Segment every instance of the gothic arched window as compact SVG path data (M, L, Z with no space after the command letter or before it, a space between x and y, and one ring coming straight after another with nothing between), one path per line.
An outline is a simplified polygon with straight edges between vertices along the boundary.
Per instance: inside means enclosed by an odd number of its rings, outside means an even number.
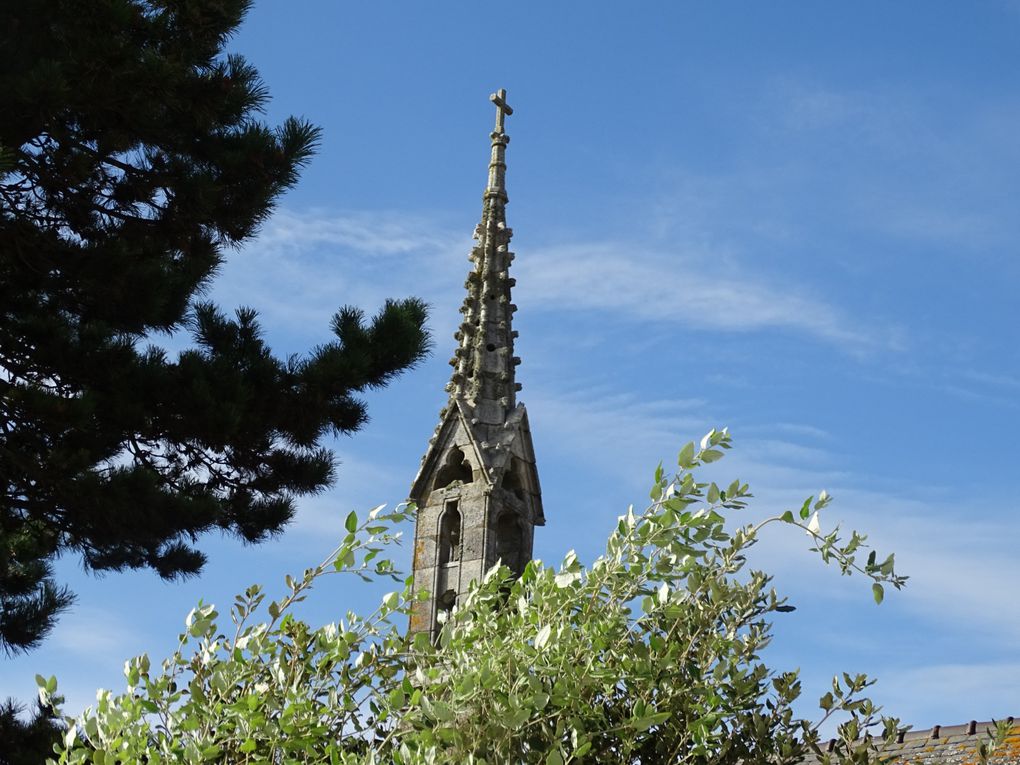
M461 558L461 515L458 509L458 502L448 502L441 518L439 533L439 565L459 563Z
M456 481L466 484L472 482L473 478L471 465L465 457L463 452L460 448L455 446L448 453L445 461L436 476L434 488L438 489L447 487Z
M523 501L525 497L525 483L523 473L523 466L520 460L512 456L510 465L505 473L502 481L502 485L504 489Z
M518 576L522 573L525 564L524 557L524 541L523 530L514 512L504 512L498 519L496 526L496 553L498 558Z

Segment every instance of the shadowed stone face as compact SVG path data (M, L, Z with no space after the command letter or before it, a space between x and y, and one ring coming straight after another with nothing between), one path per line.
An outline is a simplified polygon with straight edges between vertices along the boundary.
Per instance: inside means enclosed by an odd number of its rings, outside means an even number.
M499 514L495 527L495 539L496 543L495 557L518 575L523 571L524 563L524 550L525 546L523 532L516 513L511 510L505 510Z

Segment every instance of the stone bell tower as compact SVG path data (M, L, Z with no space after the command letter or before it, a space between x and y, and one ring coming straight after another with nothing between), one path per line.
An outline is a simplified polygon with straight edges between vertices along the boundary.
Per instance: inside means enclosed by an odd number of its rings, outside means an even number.
M526 408L515 400L521 385L515 381L515 370L520 361L514 354L512 280L507 273L515 254L508 250L513 231L506 225L505 152L510 139L504 128L505 117L512 114L503 89L489 97L496 107L496 122L491 137L491 154L481 220L475 231L462 312L465 316L455 337L459 344L450 363L455 369L446 388L450 395L409 494L418 507L415 533L413 570L415 591L428 590L430 598L415 605L410 622L410 633L438 631L440 613L451 610L472 582L499 561L519 574L532 556L534 527L545 525L539 483Z

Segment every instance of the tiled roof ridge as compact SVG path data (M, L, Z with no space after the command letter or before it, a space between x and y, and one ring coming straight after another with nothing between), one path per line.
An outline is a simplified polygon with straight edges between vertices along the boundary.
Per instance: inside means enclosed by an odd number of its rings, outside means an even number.
M861 744L873 749L878 762L888 765L1000 765L1020 765L1020 720L1011 716L995 720L978 721L974 720L957 725L937 725L919 730L901 729L898 736L887 743L880 733L868 733L851 745L856 757L860 752ZM840 746L837 738L830 738L827 743L820 743L821 751L805 757L801 765L816 765L827 760ZM985 748L1001 725L1006 726L1005 737L1000 744L990 749Z
M995 725L1003 720L995 720L983 721L971 720L967 723L949 726L937 725L927 729L917 730L902 729L897 738L897 743L903 743L920 739L940 739L958 735L974 735L994 730ZM838 739L830 738L826 748L831 752L837 743ZM1007 724L1012 726L1016 719L1012 715L1004 718Z
M901 735L901 740L924 737L934 738L936 739L956 735L973 735L981 733L986 729L992 730L999 721L993 720L980 722L972 719L969 723L949 726L936 725L931 728L917 731L909 731ZM1015 719L1012 715L1005 718L1007 724L1012 726Z

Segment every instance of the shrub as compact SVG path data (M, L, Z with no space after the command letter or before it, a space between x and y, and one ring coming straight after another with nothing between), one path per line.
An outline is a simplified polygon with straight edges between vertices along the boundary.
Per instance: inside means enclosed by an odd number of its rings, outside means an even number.
M736 526L726 519L744 510L751 493L739 479L724 487L695 478L699 466L720 459L732 443L725 429L682 447L676 471L656 470L648 509L622 515L601 556L586 566L570 551L556 569L533 560L516 581L505 567L492 568L455 607L435 642L427 634L407 635L404 620L412 606L410 582L384 597L376 612L316 628L294 617L291 606L305 598L318 579L336 573L399 577L384 550L400 536L394 526L413 518L413 507L376 508L363 519L348 515L344 540L323 563L286 582L286 596L269 602L260 586L251 586L229 609L233 628L225 631L215 607L201 603L188 616L178 649L156 669L144 655L126 662L127 688L119 696L103 691L97 705L69 724L59 763L546 763L795 763L814 753L822 762L861 763L875 759L878 743L896 736L899 721L884 718L863 694L872 681L863 675L841 675L821 700L819 720L800 719L792 708L802 691L797 672L776 671L762 661L773 613L794 610L772 587L769 575L749 569L746 555L767 525L793 526L806 534L823 561L868 578L879 602L885 585L901 588L906 578L895 572L893 555L880 561L860 533L822 532L818 517L831 500L825 492L806 500L798 510ZM839 714L838 744L830 753L819 748L819 726ZM40 678L42 697L53 700L57 683Z

